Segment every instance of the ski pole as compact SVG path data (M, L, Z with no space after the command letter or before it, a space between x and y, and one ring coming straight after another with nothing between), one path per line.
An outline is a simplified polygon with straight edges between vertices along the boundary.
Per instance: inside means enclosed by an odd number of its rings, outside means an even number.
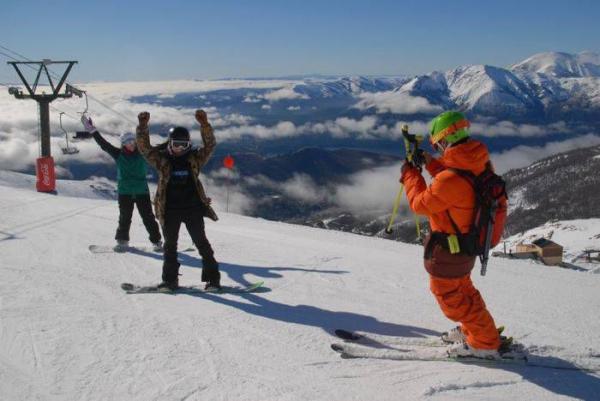
M418 152L420 143L423 141L423 137L420 135L409 134L408 130L408 126L405 124L402 128L402 132L408 161L412 163L415 153ZM417 239L420 242L422 242L420 223L419 217L416 213L412 213L414 214L416 227ZM411 147L411 143L414 145L412 150Z
M402 127L402 132L404 143L406 158L407 162L412 162L414 153L418 150L419 143L423 140L422 136L412 135L408 133L408 125L405 123ZM395 200L391 217L388 225L385 231L385 233L389 235L393 232L392 227L398 212L399 207L404 189L403 183L401 184ZM421 236L420 223L418 215L414 213L417 233L417 238L421 241ZM411 149L411 143L414 143L414 149Z
M386 234L390 234L393 232L392 227L393 224L395 220L395 218L398 212L399 205L401 201L403 191L404 187L403 184L400 184L400 188L398 192L394 202L392 214L388 225L385 231Z
M227 183L226 188L227 186L226 204L226 211L228 214L229 210L229 196L231 180L231 170L228 171L227 180L226 178Z
M419 216L415 213L414 213L416 225L417 239L418 241L422 243L421 229L420 224L420 220Z
M385 233L389 235L393 232L392 227L398 212L399 206L401 201L404 188L403 184L401 183L393 205L393 208L389 223L385 231ZM402 127L402 130L404 142L406 158L410 161L413 157L409 154L410 144L407 139L405 133L408 133L408 125L404 124Z
M483 253L480 258L481 264L481 268L480 272L481 276L485 276L487 269L487 265L489 257L489 251L491 247L492 234L495 222L494 215L495 217L495 212L498 206L498 201L495 199L491 207L491 218L488 222L486 233L486 241L484 245L484 249Z

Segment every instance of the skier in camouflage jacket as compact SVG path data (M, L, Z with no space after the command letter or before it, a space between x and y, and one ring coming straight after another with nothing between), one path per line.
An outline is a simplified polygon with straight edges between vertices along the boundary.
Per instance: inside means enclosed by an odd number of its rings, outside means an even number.
M164 242L164 260L161 286L175 290L178 286L179 264L177 258L177 244L180 225L184 223L203 260L202 281L207 282L207 287L220 288L220 275L217 262L214 257L213 251L205 233L203 216L217 221L218 217L211 206L211 200L206 194L203 186L198 177L201 168L206 164L215 148L216 141L206 113L202 110L196 110L195 117L201 128L201 134L204 147L192 148L188 130L183 127L176 127L171 130L167 146L151 147L149 137L149 112L143 112L138 115L139 124L136 131L138 149L146 159L158 172L158 184L154 201L155 212L163 229Z

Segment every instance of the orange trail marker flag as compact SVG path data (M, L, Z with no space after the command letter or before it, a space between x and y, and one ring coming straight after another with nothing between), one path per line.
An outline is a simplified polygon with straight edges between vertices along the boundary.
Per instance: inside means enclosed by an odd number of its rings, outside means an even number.
M230 170L233 169L234 165L234 158L229 155L228 155L223 159L223 163L224 167Z
M234 164L234 160L232 156L228 155L223 159L223 163L224 167L230 171L227 181L227 193L226 210L228 213L229 209L229 190L231 178L231 171L233 170Z

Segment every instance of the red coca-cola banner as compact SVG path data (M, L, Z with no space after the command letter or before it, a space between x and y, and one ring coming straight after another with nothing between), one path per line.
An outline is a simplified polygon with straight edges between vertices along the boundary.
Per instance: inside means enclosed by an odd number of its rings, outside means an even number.
M50 156L45 157L41 157L37 159L36 170L36 174L37 178L36 183L36 188L38 192L51 192L55 191L55 186L56 182L55 175L54 159Z

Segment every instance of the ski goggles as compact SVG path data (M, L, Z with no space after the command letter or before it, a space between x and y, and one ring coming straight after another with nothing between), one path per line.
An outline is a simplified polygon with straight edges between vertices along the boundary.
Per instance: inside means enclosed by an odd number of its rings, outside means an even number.
M136 140L134 139L126 139L126 140L122 142L123 147L124 146L127 145L131 145L136 143Z
M452 124L444 129L435 134L432 132L430 135L430 142L432 146L433 146L441 140L450 135L462 129L469 128L471 123L465 119L464 119Z
M431 144L432 147L434 151L435 151L438 153L443 154L445 150L444 146L443 146L438 142Z
M171 140L170 143L171 148L179 148L184 150L190 147L190 141L184 140Z

